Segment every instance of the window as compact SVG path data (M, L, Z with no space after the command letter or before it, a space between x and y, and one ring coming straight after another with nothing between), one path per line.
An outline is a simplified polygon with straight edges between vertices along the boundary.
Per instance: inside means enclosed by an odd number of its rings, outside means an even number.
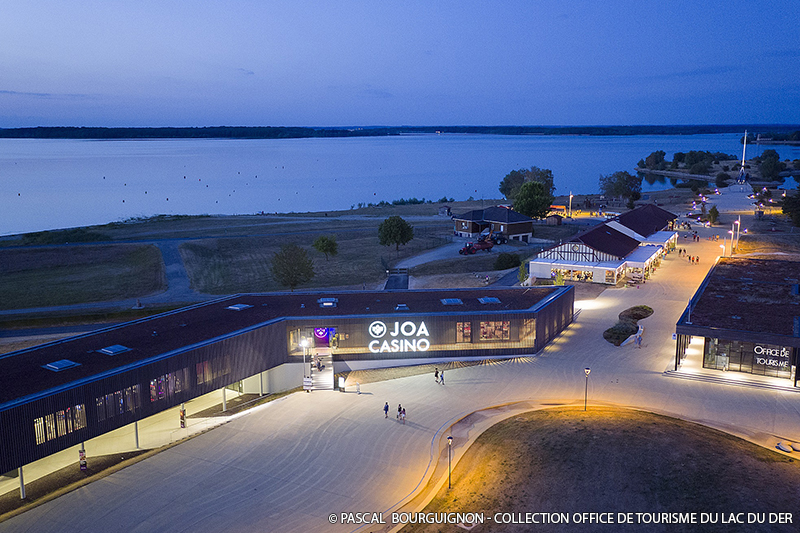
M79 404L42 417L37 418L33 421L35 440L37 445L50 441L86 427L86 423L85 408L83 404ZM105 413L105 409L97 412Z
M480 341L509 340L510 336L510 321L489 321L480 323Z
M471 326L471 322L456 322L456 343L472 343Z
M97 417L99 423L105 420L105 415L104 396L101 396L96 399Z
M37 445L46 442L46 435L45 430L44 419L45 418L41 417L34 420L34 426L36 442Z
M46 430L47 440L54 440L57 436L56 432L56 428L55 419L53 414L47 414L44 418Z
M60 437L66 435L66 428L65 413L63 410L56 412L56 417L57 435Z

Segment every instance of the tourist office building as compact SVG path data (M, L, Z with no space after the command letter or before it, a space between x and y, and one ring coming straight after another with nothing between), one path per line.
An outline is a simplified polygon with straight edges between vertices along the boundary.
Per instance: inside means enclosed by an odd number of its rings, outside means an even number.
M737 372L783 379L797 388L798 381L797 368L800 349L800 296L798 289L800 274L800 262L762 257L756 258L720 258L705 278L676 325L677 340L675 366L677 371L687 356L687 349L693 337L702 337L702 368L724 372Z
M4 473L196 398L234 384L239 391L263 394L300 387L314 353L322 349L332 358L335 371L472 357L480 358L535 354L572 322L575 290L568 287L317 293L245 294L200 304L0 356L0 467Z

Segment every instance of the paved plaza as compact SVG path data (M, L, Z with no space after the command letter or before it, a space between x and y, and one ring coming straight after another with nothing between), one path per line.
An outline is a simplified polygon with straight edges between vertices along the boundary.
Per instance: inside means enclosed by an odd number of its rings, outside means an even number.
M0 524L1 532L188 531L195 533L227 531L258 532L375 531L381 528L329 523L328 515L346 512L385 512L399 509L428 482L453 424L475 411L513 402L524 402L525 408L584 404L584 367L592 368L588 383L589 407L600 404L638 408L705 424L772 448L779 439L800 440L800 392L772 388L699 379L681 379L671 372L675 356L674 325L720 251L719 243L705 239L711 234L727 232L729 225L718 228L698 228L700 243L681 237L678 246L701 258L696 266L674 253L668 255L651 280L637 288L608 288L597 299L576 302L579 313L574 324L540 354L448 370L444 387L436 384L430 374L361 385L361 395L331 391L293 394L231 419L228 423ZM615 323L618 312L640 303L654 308L654 315L639 322L645 327L643 347L616 347L603 340L602 332ZM456 461L481 431L514 411L500 410L471 427L459 427L453 442ZM399 402L407 409L407 422L400 424L392 414ZM391 406L388 420L382 412L384 401Z

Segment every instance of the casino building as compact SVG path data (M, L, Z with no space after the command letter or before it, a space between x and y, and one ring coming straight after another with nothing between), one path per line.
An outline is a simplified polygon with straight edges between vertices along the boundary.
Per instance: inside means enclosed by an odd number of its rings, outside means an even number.
M800 272L800 262L761 258L734 258L719 258L700 286L676 325L677 340L675 362L675 371L683 364L687 356L687 349L694 336L702 338L702 368L730 372L738 372L784 379L797 388L798 382L797 368L800 349L800 295L798 291Z
M196 305L0 356L0 472L7 472L83 442L139 421L198 397L222 389L234 388L240 392L262 394L297 388L323 358L329 373L317 372L328 381L321 388L333 388L333 371L407 364L463 358L489 358L537 353L573 320L574 288L566 287L317 293L243 294Z

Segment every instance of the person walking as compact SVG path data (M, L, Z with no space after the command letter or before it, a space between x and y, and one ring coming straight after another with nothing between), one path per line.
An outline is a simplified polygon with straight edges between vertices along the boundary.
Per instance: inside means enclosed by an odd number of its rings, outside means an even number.
M358 382L356 382L356 387L357 395L359 395L361 394L360 387L360 383Z
M386 402L383 408L385 414L385 418L388 419L389 404Z
M398 404L397 415L396 417L399 421L400 417L402 411L402 407L401 404Z
M435 368L435 381L438 385L439 381L439 372L438 368Z
M400 418L401 418L403 424L405 424L406 415L406 411L404 407L401 412Z
M440 379L439 383L442 385L446 384L445 383L444 378L444 372L443 370L440 374Z

